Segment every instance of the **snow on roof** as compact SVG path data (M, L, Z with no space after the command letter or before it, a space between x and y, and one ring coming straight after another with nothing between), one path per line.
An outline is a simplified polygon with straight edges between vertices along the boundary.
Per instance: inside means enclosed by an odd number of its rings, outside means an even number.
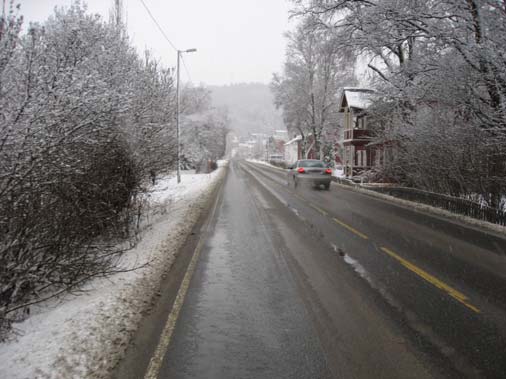
M343 106L345 98L348 107L352 108L363 109L367 109L372 103L375 93L372 89L349 87L345 87L342 94L340 104L340 112L345 107Z
M301 140L302 140L302 136L301 135L297 135L296 137L289 141L284 144L285 146Z

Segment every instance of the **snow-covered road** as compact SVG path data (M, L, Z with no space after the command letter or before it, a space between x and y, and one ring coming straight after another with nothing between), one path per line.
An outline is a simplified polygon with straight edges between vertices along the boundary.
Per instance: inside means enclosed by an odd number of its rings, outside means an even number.
M31 317L22 322L14 325L16 334L7 342L0 345L0 378L19 379L24 378L105 378L122 355L143 314L148 311L156 294L162 275L168 271L180 247L204 208L215 187L223 177L225 170L223 162L220 168L211 174L183 174L181 184L177 185L175 177L160 179L146 196L149 207L148 217L144 221L141 239L138 244L124 255L120 264L126 269L147 265L137 270L117 274L106 279L99 279L91 281L78 296L70 295L32 309Z

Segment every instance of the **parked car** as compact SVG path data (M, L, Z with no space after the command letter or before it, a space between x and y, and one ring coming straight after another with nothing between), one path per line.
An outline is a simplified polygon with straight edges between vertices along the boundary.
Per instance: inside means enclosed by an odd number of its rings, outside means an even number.
M288 177L288 184L293 184L295 188L302 183L306 183L311 185L314 187L320 187L322 184L326 190L329 190L331 181L331 169L326 167L325 163L322 160L306 159L304 160L299 160L294 164L289 166Z

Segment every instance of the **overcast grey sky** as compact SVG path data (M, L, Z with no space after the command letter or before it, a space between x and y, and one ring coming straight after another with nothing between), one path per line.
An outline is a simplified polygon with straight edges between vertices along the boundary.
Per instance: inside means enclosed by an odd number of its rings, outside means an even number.
M280 71L285 52L285 40L282 34L291 27L288 18L289 0L143 0L173 43L180 49L197 48L198 52L187 55L185 58L193 83L228 84L232 82L259 82L268 83L273 72ZM128 30L134 44L140 51L147 47L167 66L175 66L176 54L158 30L139 0L123 0L126 11ZM68 6L72 0L15 0L21 4L21 12L25 17L25 21L43 21L51 14L55 6ZM97 13L107 17L113 0L88 0L82 2L86 3L90 12ZM182 79L187 80L187 73L182 69Z

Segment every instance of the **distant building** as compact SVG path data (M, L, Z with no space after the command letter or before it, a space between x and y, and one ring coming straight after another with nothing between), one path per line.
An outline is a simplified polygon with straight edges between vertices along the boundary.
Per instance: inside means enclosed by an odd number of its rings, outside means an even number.
M273 137L278 140L288 141L288 132L285 130L275 130Z
M297 135L292 139L284 144L285 152L285 161L289 164L301 159L317 159L317 152L314 147L314 140L312 134L307 134L304 140L301 135ZM305 149L303 149L303 144L305 144Z
M270 136L266 142L266 150L267 160L280 160L285 161L285 143L288 139L288 135L287 131L283 130L277 130Z
M302 140L302 136L298 135L289 141L284 144L284 149L285 153L284 154L285 160L288 164L292 164L296 162L299 158L301 154L301 148L300 143Z

